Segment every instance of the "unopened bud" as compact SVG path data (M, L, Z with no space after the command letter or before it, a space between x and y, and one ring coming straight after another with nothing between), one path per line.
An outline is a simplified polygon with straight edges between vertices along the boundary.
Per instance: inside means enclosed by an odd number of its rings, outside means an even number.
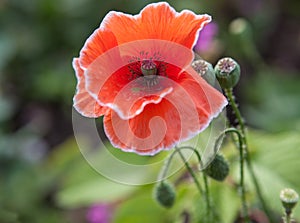
M158 183L156 187L155 186L154 195L155 199L159 202L158 203L164 207L169 208L173 206L175 199L176 195L174 187L169 183L165 181L161 181L163 182Z
M217 154L216 155L213 161L208 165L206 169L204 169L204 173L210 177L218 181L222 181L228 176L229 172L229 167L228 163L225 159L223 155Z
M223 89L227 89L232 88L238 83L240 76L240 67L238 63L234 60L231 58L227 57L227 58L220 59L215 67L215 73L220 85Z
M195 61L192 64L193 69L204 79L211 85L214 85L215 81L215 73L213 68L211 64L204 60L200 59Z

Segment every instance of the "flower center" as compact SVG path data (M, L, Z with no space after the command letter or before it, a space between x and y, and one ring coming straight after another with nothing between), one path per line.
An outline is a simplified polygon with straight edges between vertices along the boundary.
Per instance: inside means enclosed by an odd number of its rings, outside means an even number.
M143 59L141 66L141 70L142 74L146 77L149 76L158 74L157 73L157 69L156 65L153 61L149 59L145 59L144 61Z
M141 71L145 79L145 84L150 87L157 84L158 83L157 76L157 67L155 63L150 59L146 59L142 61L141 66Z

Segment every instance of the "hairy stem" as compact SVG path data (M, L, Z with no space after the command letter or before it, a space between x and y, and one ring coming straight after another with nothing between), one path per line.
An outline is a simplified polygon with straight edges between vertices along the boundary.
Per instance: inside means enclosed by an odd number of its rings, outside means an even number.
M248 222L250 221L249 218L247 205L246 200L246 194L244 182L244 143L241 132L238 129L234 128L228 128L217 138L215 148L215 149L219 146L217 145L220 141L220 140L224 134L231 133L233 133L237 135L238 137L238 144L240 160L240 183L239 188L241 193L242 211L242 217Z
M247 166L249 170L251 178L254 184L255 188L257 194L261 204L264 211L268 217L271 223L273 222L270 212L263 197L258 181L253 168L249 153L248 145L246 136L245 131L245 124L237 104L236 104L232 88L224 90L227 97L235 115L238 121L240 130L242 134L241 135L244 146L243 147L244 158L245 158Z
M201 157L198 151L191 147L175 147L184 163L186 167L193 179L199 192L200 192L200 195L204 195L206 206L206 219L209 223L211 219L211 205L209 195L209 190L207 178L205 174L203 172L203 176L205 187L205 189L203 190L193 170L185 158L181 151L181 149L188 148L188 149L192 149L196 154L198 158L200 164L202 167L202 162Z

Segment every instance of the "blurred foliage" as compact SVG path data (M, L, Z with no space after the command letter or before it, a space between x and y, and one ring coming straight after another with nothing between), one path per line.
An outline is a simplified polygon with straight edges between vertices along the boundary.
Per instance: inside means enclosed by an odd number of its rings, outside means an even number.
M56 149L49 158L48 162L43 165L42 172L55 183L55 197L52 198L59 207L68 210L84 207L97 202L114 204L115 208L114 215L114 222L138 222L142 221L157 222L182 222L183 218L195 219L191 222L196 222L204 216L205 205L199 196L194 184L191 184L189 179L182 177L184 170L178 172L170 178L176 185L177 198L174 207L166 211L156 203L152 198L154 185L136 186L130 186L114 182L102 177L88 165L86 161L82 159L75 142L71 139ZM278 197L281 189L285 187L290 187L300 192L300 180L298 177L298 171L300 155L300 139L297 133L291 132L272 134L250 130L249 133L249 143L254 166L267 201L273 210L280 214L282 208ZM211 184L213 200L219 215L223 223L230 223L235 219L240 207L240 199L236 192L239 178L238 175L239 170L238 163L238 152L232 143L228 143L222 150L229 160L232 168L230 175L224 183L211 180ZM247 174L246 180L248 191L248 198L251 202L251 207L254 208L259 206L252 183L251 183ZM299 212L296 207L295 217L300 218ZM11 198L17 199L17 195ZM38 179L43 179L39 175ZM26 181L26 177L22 179Z
M0 0L0 7L0 223L61 223L70 222L79 223L86 222L85 215L90 205L103 202L111 204L114 208L114 223L137 222L195 222L203 216L204 205L190 180L182 177L184 169L170 178L176 184L177 198L174 208L168 210L161 208L152 198L153 185L131 186L115 183L101 176L89 166L82 156L73 137L72 122L72 99L75 89L76 81L71 65L72 58L76 57L85 40L99 24L108 11L115 10L135 14L148 3L156 1L124 0L107 1L87 0ZM232 56L239 62L242 68L241 81L235 90L242 110L249 125L262 131L249 131L250 144L256 170L268 202L277 213L281 213L279 198L279 191L284 187L291 187L300 192L299 170L300 90L299 85L300 31L298 23L299 19L300 1L261 0L245 1L234 0L224 1L173 0L168 2L179 11L186 8L199 13L207 13L212 15L219 28L216 44L212 49L201 56L214 63L222 56ZM236 192L237 170L235 150L230 143L223 150L230 160L233 168L225 183L211 182L213 199L223 223L231 223L236 217L240 207L240 201ZM124 153L110 147L112 154L123 160L138 164L149 162L147 158ZM252 207L257 207L257 202L251 183L247 182ZM242 18L245 23L232 23L238 18ZM294 215L300 220L299 206ZM156 174L159 170L153 170L151 174Z
M255 127L265 129L271 132L278 132L290 130L300 131L300 118L299 120L300 102L299 98L300 92L300 79L298 78L296 73L289 73L287 71L272 69L274 70L263 70L258 73L256 78L251 80L246 88L245 95L246 93L246 98L249 104L245 105L243 109L244 114L247 116L247 120ZM287 77L282 78L283 71Z

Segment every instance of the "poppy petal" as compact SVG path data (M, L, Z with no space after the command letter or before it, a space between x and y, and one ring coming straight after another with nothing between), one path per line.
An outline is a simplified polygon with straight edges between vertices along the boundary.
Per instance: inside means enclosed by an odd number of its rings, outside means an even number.
M80 52L80 58L79 56L80 62L80 66L83 68L87 68L95 59L108 50L118 45L117 41L114 35L111 31L101 28L97 28L94 32L87 40L84 45L84 46Z
M184 10L178 13L166 2L160 3L153 3L146 6L139 14L134 16L119 12L111 11L104 19L102 23L104 27L112 31L114 34L119 44L144 39L158 39L171 41L185 46L191 49L195 44L197 39L198 31L203 28L203 26L211 21L211 17L205 14L201 15L197 15L188 10Z
M112 110L108 114L104 116L104 126L105 132L113 145L117 148L119 148L125 151L134 152L145 155L153 155L164 148L168 149L172 148L175 142L178 141L180 132L173 130L180 129L176 121L178 117L178 113L166 99L162 99L159 105L155 104L149 104L144 108L143 112L131 119L127 120L121 119L116 112Z
M80 59L76 58L73 61L73 67L75 71L78 82L77 85L77 90L75 95L74 96L73 101L73 105L76 110L81 114L84 116L94 118L94 117L98 117L104 115L108 109L104 107L99 105L96 100L92 97L90 95L86 90L85 87L85 78L83 74L84 72L79 65L79 60Z
M201 108L204 112L208 113L212 117L216 117L227 104L228 103L226 99L222 93L218 91L210 85L190 66L188 69L181 73L178 79L176 80L178 84L187 91L189 95L197 107Z
M100 56L91 64L84 74L86 79L86 89L95 100L101 105L113 109L124 119L129 119L142 112L144 106L150 103L159 103L162 97L171 92L172 88L172 79L177 79L182 69L190 64L193 58L193 54L191 50L179 44L161 40L141 40L124 44L109 50ZM141 61L148 58L157 59L158 67L158 74L156 77L158 84L150 87L145 83L145 79L141 72Z
M170 94L166 95L159 104L150 104L146 105L142 113L129 120L124 120L119 117L117 113L112 110L104 117L104 127L107 135L114 146L125 151L135 152L144 155L153 155L162 150L167 150L172 148L178 143L191 138L206 128L210 122L212 118L216 117L222 110L227 103L225 97L220 93L207 84L204 80L198 82L194 80L187 75L182 74L182 78L179 83ZM213 99L213 103L209 102Z

